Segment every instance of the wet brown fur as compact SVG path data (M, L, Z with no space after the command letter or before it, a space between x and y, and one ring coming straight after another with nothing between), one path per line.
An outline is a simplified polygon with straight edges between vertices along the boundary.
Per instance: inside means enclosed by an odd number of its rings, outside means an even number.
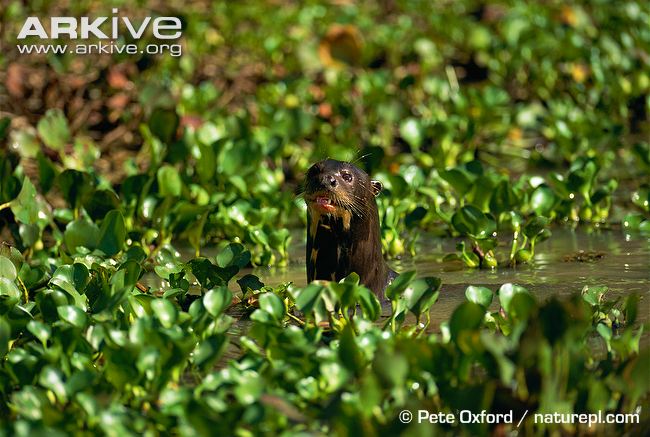
M305 181L303 196L307 204L308 223L307 230L307 278L309 282L317 279L338 281L355 271L360 277L360 282L372 290L377 296L382 297L386 287L397 274L387 266L382 255L378 212L375 197L381 190L381 183L371 180L367 173L350 163L328 159L314 164L308 171ZM316 203L317 197L325 197L331 200L332 210L325 210Z

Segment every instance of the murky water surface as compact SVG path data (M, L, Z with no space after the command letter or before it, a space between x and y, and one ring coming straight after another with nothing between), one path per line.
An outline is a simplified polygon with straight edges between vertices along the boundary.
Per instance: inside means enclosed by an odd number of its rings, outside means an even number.
M417 257L390 262L395 271L417 270L418 276L439 276L442 280L442 286L438 302L432 307L431 314L432 327L449 318L452 312L465 298L464 294L467 285L483 285L495 291L503 284L510 282L525 286L542 301L554 295L565 296L581 291L584 285L606 285L609 289L608 298L612 299L637 292L642 297L639 318L644 322L650 320L650 239L639 235L626 235L622 230L607 230L588 232L584 230L553 229L553 237L537 245L535 258L533 263L513 268L501 268L494 270L467 269L459 262L441 262L444 255L454 251L457 240L448 238L440 239L421 237ZM286 268L258 268L251 271L266 284L274 286L286 282L292 282L298 286L304 286L306 282L304 244L296 243L293 249L292 263ZM581 261L572 260L579 251L584 251L586 255L593 255L594 261ZM509 247L502 247L498 253L509 253ZM302 233L294 238L301 241Z
M637 323L650 322L650 238L639 235L628 235L620 229L589 231L581 228L574 230L556 227L551 238L537 245L534 262L513 268L504 267L493 270L467 269L459 262L442 262L443 256L454 251L457 239L421 236L416 257L408 257L389 263L397 272L415 270L419 276L436 276L442 278L442 286L438 301L432 306L430 330L437 331L440 323L448 319L455 308L465 300L465 290L468 285L481 285L496 291L503 284L509 282L524 286L537 296L538 301L543 301L553 296L567 297L574 293L579 293L585 285L604 285L610 288L606 298L613 299L635 293L641 297ZM282 268L260 268L243 270L235 279L249 273L257 275L265 285L275 286L292 281L297 287L306 285L304 232L296 231L293 235L290 266ZM233 314L239 320L230 328L234 338L245 333L250 325L247 316L239 317ZM238 284L233 280L229 285L234 292L240 292ZM642 343L650 345L650 333L644 333ZM207 248L201 255L209 257L214 256L214 251ZM509 246L498 249L499 254L509 254ZM493 299L491 310L498 310L498 299ZM387 303L383 309L384 317L391 313ZM188 260L194 255L189 249L184 255ZM580 251L584 251L581 262L576 259ZM155 286L156 280L151 277L148 285ZM583 258L594 258L587 262Z
M510 282L524 286L537 296L538 301L543 301L553 296L567 297L574 293L579 293L585 285L606 285L609 289L607 299L616 299L636 292L641 298L637 324L650 321L650 238L639 235L626 235L621 229L589 231L582 229L573 230L555 228L551 238L537 245L534 262L514 268L505 267L494 270L466 269L460 262L443 262L441 258L455 250L457 239L421 237L416 257L409 257L389 263L397 272L416 270L418 276L439 276L443 281L438 301L432 306L430 331L438 331L440 323L448 319L455 308L465 300L465 290L468 285L483 285L495 291L503 284ZM260 268L243 270L235 279L249 273L257 275L265 285L276 286L289 281L300 287L306 285L304 232L296 231L293 235L292 257L289 266L282 268ZM241 353L236 345L238 337L246 333L251 323L246 315L233 314L237 320L229 330L233 340L224 359L235 358ZM643 347L650 345L650 333L645 332L642 338ZM238 284L233 280L229 285L234 292L240 292ZM206 249L201 255L210 257L215 255L214 250ZM590 261L576 261L581 250L583 258L594 258ZM509 246L499 248L498 253L509 254ZM494 298L491 310L498 310L498 299ZM383 308L384 317L391 313L387 303ZM184 255L188 260L194 255L189 249ZM414 323L414 319L407 319L407 323Z

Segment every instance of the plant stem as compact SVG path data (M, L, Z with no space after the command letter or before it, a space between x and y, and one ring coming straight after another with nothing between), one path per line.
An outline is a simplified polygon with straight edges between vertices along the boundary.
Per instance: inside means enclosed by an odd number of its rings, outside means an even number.
M531 260L534 255L535 245L536 238L531 238L530 246Z
M518 231L515 231L513 235L513 239L511 247L510 258L509 257L511 265L512 264L516 251L516 249L518 241L519 234Z
M306 322L302 320L294 315L288 312L287 311L287 316L293 320L301 325L306 325Z
M20 277L16 277L16 279L18 282L23 293L24 302L26 305L29 301L29 294L27 289L24 283Z

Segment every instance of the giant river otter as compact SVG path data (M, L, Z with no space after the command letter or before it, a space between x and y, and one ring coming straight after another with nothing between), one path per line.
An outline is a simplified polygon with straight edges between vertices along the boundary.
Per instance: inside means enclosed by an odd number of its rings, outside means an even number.
M307 172L303 195L307 205L307 236L306 257L308 282L319 279L338 281L355 271L359 275L361 283L373 291L380 299L384 298L384 290L397 275L385 262L382 253L378 211L375 199L382 189L381 183L370 179L367 173L350 163L329 159L314 164Z

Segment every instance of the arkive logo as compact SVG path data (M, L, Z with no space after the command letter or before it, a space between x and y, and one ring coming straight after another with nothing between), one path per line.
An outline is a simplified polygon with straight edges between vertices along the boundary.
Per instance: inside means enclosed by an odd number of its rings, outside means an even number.
M66 36L70 39L88 39L92 36L98 39L117 39L121 36L127 34L134 39L139 40L150 26L154 38L165 40L176 39L182 35L180 18L168 16L152 18L148 16L138 25L132 22L130 18L116 15L111 17L98 17L94 19L87 17L50 17L50 33L48 34L39 17L28 17L22 27L17 37L20 40L32 36L42 39L56 39ZM113 7L112 13L117 15L118 9Z
M20 54L64 54L85 55L96 54L105 55L120 54L135 55L144 53L154 55L167 53L173 57L182 56L182 44L167 42L182 37L182 23L178 17L169 16L153 17L147 16L140 22L136 23L128 17L118 15L118 8L112 8L113 15L93 18L85 17L58 16L49 18L49 34L41 18L33 16L28 17L23 24L17 38L20 43L16 45ZM156 41L143 44L136 44L132 41L139 41L148 30ZM28 37L37 37L42 42L25 44L21 43ZM63 39L74 41L70 44L64 43ZM57 40L56 43L45 42L44 40Z

